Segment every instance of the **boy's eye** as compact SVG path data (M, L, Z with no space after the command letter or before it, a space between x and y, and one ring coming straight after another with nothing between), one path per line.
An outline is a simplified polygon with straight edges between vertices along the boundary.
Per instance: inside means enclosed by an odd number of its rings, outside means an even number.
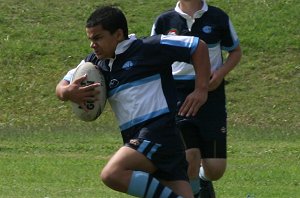
M96 37L92 40L97 41L99 40L103 37L100 36L98 37Z

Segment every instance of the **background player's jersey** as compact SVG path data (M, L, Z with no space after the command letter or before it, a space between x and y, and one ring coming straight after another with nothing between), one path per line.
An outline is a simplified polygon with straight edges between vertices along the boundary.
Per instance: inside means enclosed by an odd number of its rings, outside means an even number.
M214 71L220 67L223 63L222 50L229 51L233 50L238 46L239 42L236 32L227 14L220 9L206 4L203 0L204 5L202 9L196 12L193 17L191 17L180 10L178 2L175 9L166 12L159 16L153 26L151 35L159 34L174 35L189 35L196 36L205 41L208 46L211 65L211 70ZM194 70L192 66L188 64L176 62L173 66L173 75L176 80L194 80L195 76Z
M171 64L175 61L190 62L192 54L198 45L199 40L197 37L175 36L159 35L143 39L136 39L133 35L129 39L122 42L117 46L115 58L99 61L94 54L90 54L84 61L94 62L103 71L106 81L108 92L108 99L113 110L116 116L122 131L129 129L139 124L145 123L149 120L164 114L170 113L175 115L176 107L176 92L172 74ZM70 81L73 72L68 72L64 79Z

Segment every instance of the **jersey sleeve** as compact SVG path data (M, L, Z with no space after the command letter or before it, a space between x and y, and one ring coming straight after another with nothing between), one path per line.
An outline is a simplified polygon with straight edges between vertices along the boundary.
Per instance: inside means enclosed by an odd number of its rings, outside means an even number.
M151 37L152 35L156 35L163 34L162 27L163 27L162 23L162 19L161 21L159 16L155 21L152 27L151 33Z
M156 24L155 22L152 26L151 33L150 34L151 36L156 35L158 34L156 30Z
M76 67L68 71L67 73L63 78L63 80L65 80L69 82L71 82L75 71L76 69L76 68L85 63L86 62L90 62L102 69L103 69L102 66L103 61L102 61L98 59L97 58L95 54L96 53L89 53L91 54L87 55L85 59L80 62L77 66L77 67Z
M167 56L171 56L175 63L175 61L179 61L189 63L191 62L191 57L192 55L195 51L197 47L200 40L198 37L188 36L165 35L161 35L160 42L162 46L162 53L166 55Z
M229 51L231 51L235 49L239 44L239 40L236 32L232 23L230 19L228 17L228 19L224 25L224 29L223 33L221 37L221 44L222 50Z
M77 67L84 63L85 63L85 60L82 60L79 65L75 68L72 69L67 72L67 73L63 78L63 80L65 80L69 82L71 82L73 78L74 73Z
M151 34L151 35L168 34L169 29L173 27L176 27L176 24L180 23L180 19L177 17L179 16L174 10L174 8L163 13L157 17L152 27Z

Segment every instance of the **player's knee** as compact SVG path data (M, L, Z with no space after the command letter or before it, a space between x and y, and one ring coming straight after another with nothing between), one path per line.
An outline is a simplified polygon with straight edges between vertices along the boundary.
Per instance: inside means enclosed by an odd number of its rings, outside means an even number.
M116 175L115 171L105 168L104 168L101 173L100 176L100 178L104 184L110 187L111 187L118 181L117 177L117 173Z
M204 177L212 181L215 181L220 179L224 174L226 170L226 159L206 159L202 161L202 172L201 174L203 175L203 169L204 171ZM201 170L199 171L201 172Z
M225 169L213 169L215 170L211 170L205 171L206 178L207 177L209 180L214 181L219 180L224 174L225 173Z
M219 180L223 175L224 173L220 174L213 174L209 176L210 180L213 181Z
M100 173L100 177L101 181L105 183L105 184L110 183L107 181L111 180L111 176L106 172L104 170Z

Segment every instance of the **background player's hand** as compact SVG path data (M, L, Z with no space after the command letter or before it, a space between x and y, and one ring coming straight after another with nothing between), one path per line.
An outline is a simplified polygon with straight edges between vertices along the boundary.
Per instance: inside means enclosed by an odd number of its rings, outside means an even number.
M219 70L214 71L211 75L211 78L210 78L208 90L211 91L215 90L222 82L224 77Z
M99 86L100 86L100 83L95 83L90 85L84 86L81 85L82 81L84 81L85 80L87 76L85 75L77 79L71 83L66 87L65 96L67 99L78 104L86 111L88 111L88 110L85 105L86 102L89 101L95 101L99 99L95 96L98 94L99 94L99 90L94 89Z
M207 92L205 91L195 90L187 96L184 102L180 108L178 114L181 116L185 116L187 117L191 116L195 116L196 114L199 110L202 105L206 102L207 98Z

